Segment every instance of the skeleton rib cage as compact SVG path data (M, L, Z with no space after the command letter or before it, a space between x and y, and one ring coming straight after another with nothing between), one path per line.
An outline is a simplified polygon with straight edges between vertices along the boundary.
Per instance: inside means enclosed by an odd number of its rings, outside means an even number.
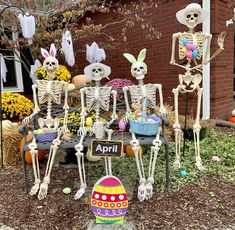
M186 39L190 42L189 43L197 45L198 56L197 58L199 61L202 57L203 53L203 49L204 43L206 39L206 35L201 32L197 32L194 34L189 32L186 32L182 33L178 33L179 35L179 58L181 59L185 58L185 53L183 51L183 40Z
M39 104L43 104L47 102L49 98L56 104L61 104L61 97L63 86L63 82L55 81L38 80L37 83L38 90L38 94Z
M143 103L143 101L146 97L147 99L147 106L149 106L151 108L155 108L156 104L156 85L152 84L149 84L145 85L138 85L128 86L128 87L130 91L131 96L131 100L132 104L141 103Z
M112 87L85 87L86 102L88 107L88 110L89 112L93 110L98 106L100 106L102 110L109 111L110 100L110 96Z

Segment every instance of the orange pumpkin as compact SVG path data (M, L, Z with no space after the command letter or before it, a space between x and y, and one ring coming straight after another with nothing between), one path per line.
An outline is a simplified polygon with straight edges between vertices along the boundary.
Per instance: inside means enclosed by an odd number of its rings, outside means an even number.
M72 83L76 86L74 87L78 88L86 84L87 83L91 82L90 78L85 75L78 75L74 77L73 76Z
M132 150L132 146L130 145L126 145L128 146L124 146L124 151L128 157L134 157L135 155L134 156L134 151ZM140 146L139 154L142 155L143 153L143 151L141 147Z
M31 155L29 150L28 149L25 153L25 159L26 163L31 164L32 164L32 160ZM45 158L46 152L46 150L38 150L38 157L39 161L41 161ZM20 142L20 157L22 156L21 153L24 142L24 138L22 138ZM27 142L31 141L33 138L33 136L31 135L27 135L26 140L27 138Z
M228 118L228 121L235 123L235 116L232 116Z

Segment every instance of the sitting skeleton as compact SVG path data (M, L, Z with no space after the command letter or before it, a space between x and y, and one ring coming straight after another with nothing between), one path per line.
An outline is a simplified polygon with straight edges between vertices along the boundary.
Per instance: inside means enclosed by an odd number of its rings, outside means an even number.
M41 53L45 59L43 65L47 73L49 80L36 80L36 84L32 86L33 91L33 95L34 105L35 105L33 114L23 120L23 124L28 124L33 118L40 110L39 105L47 104L47 113L46 118L39 118L38 123L41 130L46 127L50 129L51 128L57 130L57 137L53 140L50 148L48 160L46 168L45 176L41 184L39 166L37 145L35 136L33 136L33 139L29 146L31 156L35 182L30 192L30 195L35 195L39 189L38 197L40 200L45 198L47 194L48 186L50 182L50 176L56 153L60 145L60 140L61 136L67 132L67 126L66 122L69 107L67 101L68 90L67 92L68 83L61 81L56 81L52 80L55 72L58 68L58 60L55 58L56 54L56 50L54 44L52 44L49 53L45 49L41 49ZM64 106L63 106L65 117L63 127L59 127L60 123L57 117L53 118L51 114L52 104L61 105L61 97L63 90L65 94Z
M128 100L128 96L127 92L130 91L130 97L132 105L134 105L134 109L136 109L139 117L140 110L139 105L140 105L147 101L147 106L152 109L155 109L156 105L156 94L158 89L160 101L160 111L161 115L165 115L166 111L163 105L162 84L144 84L143 80L147 71L147 66L144 61L146 54L146 48L140 51L137 61L133 55L126 53L124 55L131 64L132 62L131 70L132 76L137 80L139 84L131 86L127 86L123 88L125 101L126 105L126 120L130 116L131 112ZM154 174L157 156L160 149L162 143L160 139L161 128L159 128L156 137L153 141L153 145L151 148L151 155L149 165L148 176L147 181L145 177L145 172L142 160L142 155L138 154L140 147L140 145L135 133L130 130L132 134L132 139L130 143L134 152L138 171L140 180L139 182L140 184L138 190L138 199L141 201L151 198L153 194Z
M80 90L81 96L81 123L79 133L80 137L80 141L75 147L79 170L80 180L80 188L75 195L74 199L78 199L84 194L86 186L86 180L84 164L83 141L89 131L91 136L93 133L97 139L103 139L106 132L108 136L108 140L111 140L111 137L113 130L109 128L109 125L112 124L115 119L117 119L116 110L116 102L117 92L110 87L103 86L105 87L100 86L100 81L104 78L108 78L111 72L110 67L98 62L105 59L105 54L103 49L99 49L97 43L92 43L91 47L87 46L87 58L92 64L88 65L84 70L85 75L89 77L93 81L95 81L95 87L85 87ZM111 93L113 96L113 110L110 122L100 120L100 113L103 111L109 111ZM85 119L86 115L85 108L85 103L88 109L88 112L95 111L95 120L91 127L85 127ZM107 175L112 175L111 162L111 158L105 158L105 167ZM94 49L94 53L89 53L91 49Z
M208 14L199 4L195 3L190 3L186 8L181 10L177 12L176 16L178 21L188 27L189 31L181 33L180 32L173 34L172 54L170 63L185 69L185 73L179 75L179 84L177 88L173 89L175 109L175 121L174 125L175 137L175 146L176 157L174 162L174 166L179 169L180 165L180 147L182 135L182 131L180 127L178 112L178 101L179 93L188 93L192 92L197 91L197 109L195 122L193 128L195 147L196 166L202 171L203 167L202 162L200 154L200 149L199 136L201 127L199 122L200 118L201 96L202 98L203 89L200 85L202 80L202 66L208 63L220 53L223 49L223 45L226 34L227 33L223 32L219 35L218 40L219 49L209 58L209 54L212 36L211 34L207 34L200 31L195 33L195 27L204 21ZM186 59L186 65L181 65L176 63L175 58L175 48L177 38L179 41L179 60ZM203 58L203 49L205 46L205 55Z

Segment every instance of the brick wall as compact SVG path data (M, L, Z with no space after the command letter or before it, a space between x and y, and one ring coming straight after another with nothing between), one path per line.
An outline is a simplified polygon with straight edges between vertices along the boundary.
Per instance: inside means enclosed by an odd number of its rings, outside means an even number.
M149 18L156 27L162 34L161 39L148 40L139 27L130 28L127 34L127 42L123 42L114 49L106 49L106 53L107 57L104 63L110 66L112 69L111 79L118 77L132 79L130 71L130 64L123 56L123 52L129 52L136 56L142 48L147 48L147 56L145 61L148 66L148 73L144 82L159 83L163 84L164 100L165 103L173 104L173 98L172 89L178 85L178 75L182 70L169 64L171 55L172 33L187 31L187 27L179 24L175 16L176 12L184 7L191 2L196 2L201 3L200 0L191 1L185 0L178 0L172 1L161 0L158 7L152 9ZM231 29L225 44L225 51L215 60L211 64L211 116L214 117L224 118L230 115L232 110L232 80L234 51L233 30ZM227 5L226 0L212 0L212 8L211 29L214 37L212 44L212 54L216 49L216 38L221 31L225 29L225 20L232 17L232 8ZM112 14L106 15L99 15L91 16L96 23L103 23L112 22L116 16ZM79 52L76 59L81 74L83 69L88 63L85 59L85 52ZM85 41L81 41L75 45L77 50L81 50L85 43L90 44L93 40L99 44L105 37L101 38L91 38ZM189 103L190 105L189 112L195 114L196 94L192 93L189 97ZM107 32L114 34L121 29L122 25L117 24L108 28ZM185 107L184 95L180 95L180 110L182 114ZM198 26L197 30L201 30L201 26ZM235 5L233 0L229 1Z

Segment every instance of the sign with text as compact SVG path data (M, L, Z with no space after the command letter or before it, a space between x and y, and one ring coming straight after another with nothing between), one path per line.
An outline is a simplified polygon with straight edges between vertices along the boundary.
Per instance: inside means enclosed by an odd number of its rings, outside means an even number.
M120 140L93 140L91 146L91 151L93 156L106 157L122 157L123 153L123 142Z

